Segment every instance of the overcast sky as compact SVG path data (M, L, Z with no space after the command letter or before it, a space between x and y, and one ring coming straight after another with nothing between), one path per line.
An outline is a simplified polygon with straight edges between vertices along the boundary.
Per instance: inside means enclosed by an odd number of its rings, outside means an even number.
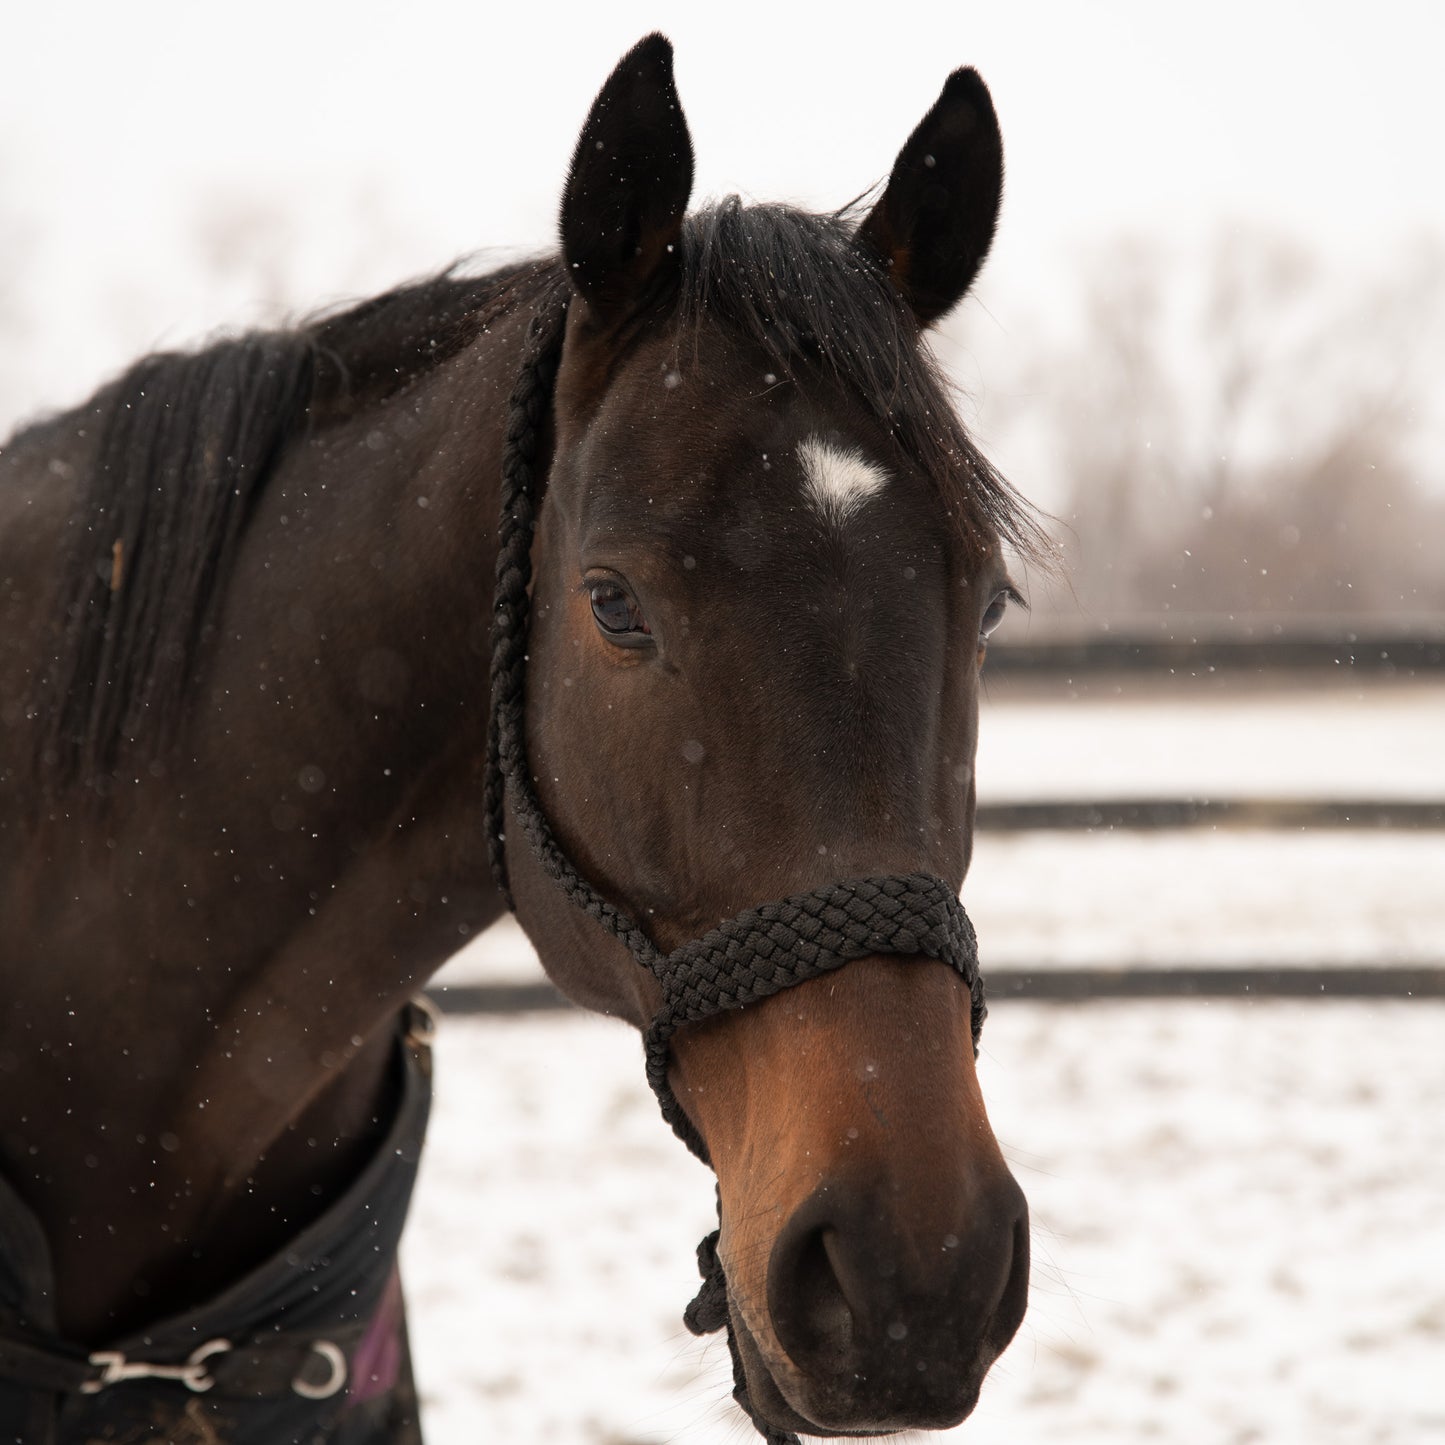
M1439 149L1445 134L1445 89L1438 80L1445 6L1422 3L1050 3L804 3L650 4L629 0L509 5L420 0L404 5L258 0L236 5L144 1L7 6L5 83L0 94L0 320L10 323L0 370L0 426L39 407L75 400L141 350L374 290L479 248L547 247L564 166L589 101L619 55L648 29L661 28L676 42L678 82L696 143L698 196L733 191L831 208L878 180L953 66L976 64L992 88L1004 131L1009 170L1004 219L976 309L998 330L1068 290L1081 248L1124 230L1184 245L1235 224L1284 230L1362 271L1400 236L1445 228Z

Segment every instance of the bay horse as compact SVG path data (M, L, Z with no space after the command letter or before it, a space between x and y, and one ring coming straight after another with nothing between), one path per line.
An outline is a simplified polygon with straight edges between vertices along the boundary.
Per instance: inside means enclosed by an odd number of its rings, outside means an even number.
M766 899L815 900L776 964L786 973L861 896L851 879L882 879L852 944L801 970L677 1014L649 1063L675 1123L717 1170L721 1227L711 1247L711 1324L729 1328L739 1399L767 1439L948 1427L965 1417L1025 1312L1027 1210L988 1124L973 1061L982 1002L958 895L971 855L979 679L988 637L1015 593L1004 555L1038 548L1033 514L978 452L955 413L922 334L967 293L992 241L1001 196L1002 146L989 92L973 70L957 70L902 150L876 204L825 216L731 199L689 215L693 155L665 38L651 35L621 60L587 115L564 187L558 255L470 278L453 271L293 328L144 359L77 409L22 429L0 457L0 1439L35 1441L419 1441L395 1256L429 1099L428 1021L410 999L454 951L500 916L510 898L554 983L576 1003L647 1027L671 983L636 960L677 956L727 919L752 918L749 969L782 927ZM955 956L909 921L885 946L873 920L897 878L948 896ZM508 697L488 735L503 622L516 619Z

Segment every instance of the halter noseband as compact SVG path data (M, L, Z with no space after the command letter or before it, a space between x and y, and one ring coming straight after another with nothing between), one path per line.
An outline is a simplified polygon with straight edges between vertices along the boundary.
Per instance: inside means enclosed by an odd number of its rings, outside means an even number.
M986 1010L973 929L952 886L926 874L845 880L746 911L664 956L630 915L602 897L563 852L538 799L527 757L524 719L531 543L539 500L538 452L562 351L566 301L541 308L529 324L522 365L511 395L503 455L491 681L492 713L485 786L489 857L494 880L512 909L505 849L506 789L536 857L569 900L621 940L662 986L662 1003L645 1036L646 1076L673 1131L707 1164L707 1146L677 1101L669 1082L670 1039L679 1026L742 1007L864 956L884 954L938 959L955 969L969 985L975 1054ZM769 1427L752 1408L727 1304L727 1283L713 1231L698 1248L699 1268L705 1282L683 1317L694 1334L726 1328L734 1375L734 1396L770 1445L797 1445L797 1436Z

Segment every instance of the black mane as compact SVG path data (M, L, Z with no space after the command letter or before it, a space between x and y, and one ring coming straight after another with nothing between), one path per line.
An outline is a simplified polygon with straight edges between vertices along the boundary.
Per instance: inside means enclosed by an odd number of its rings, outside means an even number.
M68 425L97 437L85 486L70 521L57 614L62 619L47 666L32 689L29 712L37 719L36 781L43 795L54 796L81 782L103 796L128 747L158 753L176 733L201 647L211 631L247 521L288 442L399 389L462 350L492 318L557 284L556 266L533 261L470 279L444 274L289 329L223 340L195 353L160 353L143 359L70 417L51 418L30 431L52 433Z
M210 634L246 524L289 442L404 387L465 348L492 320L520 306L538 307L566 287L561 261L553 258L508 266L476 279L443 274L287 330L250 334L194 352L146 357L75 413L43 425L94 428L98 438L84 494L71 519L56 643L32 693L30 712L37 721L36 782L48 797L81 783L103 796L128 748L159 753L177 731L201 648ZM984 524L1032 561L1047 551L1034 513L977 449L956 415L947 387L907 308L877 263L855 244L851 216L810 214L784 206L748 206L732 198L688 217L682 238L681 331L713 322L729 326L761 350L781 376L803 366L818 369L855 396L938 485L949 512L967 535Z
M967 533L982 522L1030 562L1045 563L1049 548L1034 511L980 452L958 418L945 381L909 310L879 264L856 243L852 212L816 214L781 205L745 205L735 196L688 217L684 227L682 301L685 328L722 321L763 351L780 376L801 365L818 369L849 390L886 427L903 451L934 479L951 514Z

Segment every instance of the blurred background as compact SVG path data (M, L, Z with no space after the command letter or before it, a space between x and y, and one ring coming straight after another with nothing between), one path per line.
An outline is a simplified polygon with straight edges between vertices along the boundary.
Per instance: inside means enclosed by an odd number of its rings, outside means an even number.
M561 174L587 103L615 57L650 27L669 31L698 156L697 196L741 193L832 209L886 175L897 149L955 64L976 64L992 87L1005 131L1009 182L998 240L977 292L937 336L982 441L1023 490L1060 519L1071 586L1034 593L1036 628L1172 614L1422 618L1445 608L1445 189L1436 180L1445 106L1434 69L1442 21L1430 4L1219 4L1187 10L1127 0L1090 4L832 6L824 23L806 7L744 1L721 12L660 4L556 5L255 3L242 7L145 2L13 7L6 20L12 67L0 104L0 432L37 411L75 403L140 352L231 328L279 323L477 254L478 262L550 248Z
M1032 612L1012 615L991 651L979 765L981 838L966 889L995 1002L980 1067L997 1130L1032 1203L1037 1270L1029 1318L958 1440L1413 1442L1445 1438L1445 1119L1445 1014L1445 188L1439 180L1445 11L1426 3L1054 3L608 4L81 3L9 7L0 112L0 430L83 398L141 352L295 319L468 258L476 268L549 248L564 168L589 101L619 55L650 28L669 32L698 160L696 192L838 207L881 179L953 66L976 64L994 91L1009 160L1004 215L981 285L934 337L967 419L990 456L1053 519L1060 575L1023 577ZM506 926L471 944L445 974L437 1120L408 1249L418 1367L435 1445L489 1438L612 1445L751 1438L728 1405L726 1352L681 1332L693 1241L709 1227L710 1184L659 1123L627 1031L555 1008L523 939Z

